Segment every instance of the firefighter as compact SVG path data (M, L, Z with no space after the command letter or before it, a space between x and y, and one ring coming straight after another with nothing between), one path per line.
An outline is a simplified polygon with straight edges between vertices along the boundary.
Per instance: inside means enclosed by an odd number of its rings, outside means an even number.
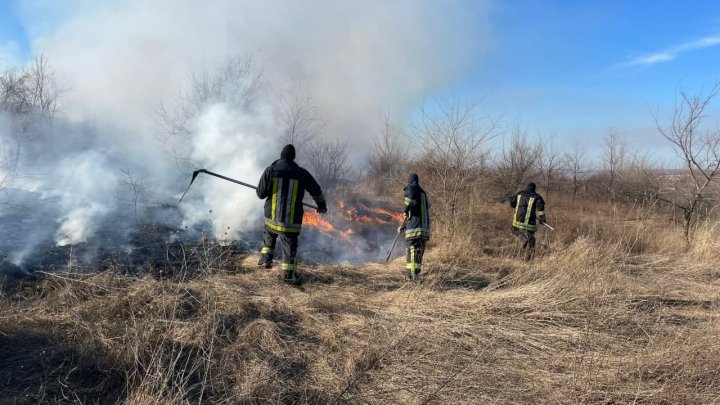
M512 225L512 233L523 241L522 249L526 250L525 255L525 259L529 261L534 257L536 244L535 233L537 230L537 220L541 224L545 223L544 200L536 191L536 184L531 182L527 185L526 189L519 192L514 196L510 197L509 202L514 211Z
M422 261L426 246L426 244L430 237L431 222L430 219L430 203L426 193L419 185L419 179L417 174L412 173L409 177L407 186L404 189L404 200L405 206L404 210L405 220L403 224L398 231L405 231L406 257L406 278L412 281L418 279L422 269Z
M317 213L327 213L326 203L320 186L309 172L295 163L295 148L291 143L283 148L279 159L266 168L259 182L257 189L257 196L261 199L265 199L263 244L260 253L259 267L271 268L276 242L279 236L282 253L281 269L283 273L283 281L297 284L299 281L296 274L297 267L296 258L298 243L298 238L301 228L304 212L302 202L306 189L317 204Z

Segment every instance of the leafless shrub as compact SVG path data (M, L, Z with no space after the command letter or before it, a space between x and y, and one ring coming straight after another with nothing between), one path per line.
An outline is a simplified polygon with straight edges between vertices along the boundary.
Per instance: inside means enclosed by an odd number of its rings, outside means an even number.
M295 87L291 87L284 91L279 98L279 105L280 119L284 126L283 135L284 144L292 144L299 149L303 149L317 139L325 127L325 123L321 120L319 112L320 108L315 99L306 89Z
M514 192L519 189L536 174L536 170L543 154L543 148L541 143L530 141L526 132L516 127L513 131L510 145L503 148L501 153L495 163L495 182L497 187L506 195ZM557 162L553 157L553 167Z
M572 150L563 152L562 165L565 172L569 177L571 181L571 186L574 200L576 198L581 185L581 180L586 170L585 164L586 148L577 139Z
M212 71L197 69L190 73L188 87L174 100L169 103L162 101L156 113L161 131L160 138L168 148L168 152L180 164L188 161L190 150L190 137L193 131L192 124L206 107L214 103L225 103L234 108L241 110L247 110L251 109L256 98L259 87L261 72L256 71L250 58L233 57L228 59L216 69Z
M616 182L619 174L626 164L627 156L627 144L623 137L615 130L611 128L604 139L603 162L603 168L604 172L606 189L609 193L612 201L616 198Z
M548 197L551 190L554 190L555 182L561 173L562 165L563 165L562 156L554 142L554 137L550 136L551 137L541 138L540 146L541 152L536 164L541 181L541 186L546 190L546 197Z
M8 138L2 138L0 148L0 190L3 189L11 183L14 178L16 178L22 143L22 138L12 137Z
M487 168L488 152L487 141L496 135L496 123L486 117L479 116L476 104L462 104L455 100L448 102L439 101L432 111L422 108L419 113L419 117L412 127L411 138L419 152L416 164L425 171L420 182L429 193L433 206L433 217L436 222L445 226L452 241L456 232L460 230L470 214L471 196L484 181L483 171Z
M135 176L128 167L121 170L122 177L119 181L120 190L118 196L122 205L124 205L132 211L134 220L137 225L138 222L138 213L142 214L143 205L148 202L148 192L147 187L143 178Z
M18 117L31 117L36 120L40 116L51 119L57 114L59 90L53 73L49 68L47 60L42 54L34 60L27 68L21 71L13 69L0 73L0 109Z
M380 132L374 139L372 152L369 164L369 174L374 180L376 187L376 192L380 195L387 193L391 187L398 187L403 185L407 174L407 165L409 161L408 151L408 147L402 144L400 131L393 123L389 114L385 114Z
M615 189L617 199L621 198L626 201L641 202L645 203L652 202L657 202L659 196L662 188L662 181L664 174L664 170L648 156L639 154L635 154L627 156L627 162L622 170L618 172Z
M690 94L682 89L676 97L675 104L669 123L663 125L657 113L653 114L659 132L673 147L677 155L682 162L684 170L680 178L671 179L667 188L662 191L660 197L679 208L683 213L683 226L686 240L690 242L690 231L697 218L700 206L718 197L718 179L720 179L720 130L702 131L700 127L706 115L706 109L720 90L720 83L716 83L707 93Z
M18 163L25 144L38 137L41 127L51 125L54 118L58 111L58 99L60 92L53 73L49 67L46 58L42 55L36 58L25 70L10 69L0 73L0 123L8 128L7 135L2 138L0 148L0 170L2 174L0 181L0 188L7 186L17 175Z
M307 162L308 168L320 185L326 189L331 189L339 185L344 181L348 180L351 170L349 159L349 153L346 143L342 141L333 139L329 140L323 139L317 139L312 143L310 153Z

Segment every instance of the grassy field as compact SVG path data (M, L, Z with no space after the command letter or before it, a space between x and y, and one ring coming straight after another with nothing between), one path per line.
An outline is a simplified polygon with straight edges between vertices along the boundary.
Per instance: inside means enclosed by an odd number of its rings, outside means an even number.
M482 403L695 404L720 403L720 268L717 264L720 224L700 224L689 247L683 242L682 230L649 207L608 204L576 204L562 199L549 205L550 220L558 230L538 232L539 255L534 262L524 262L509 231L507 207L492 204L478 207L472 233L452 243L443 243L442 230L432 239L421 283L405 283L402 273L403 257L386 264L302 266L304 282L299 288L279 283L277 270L256 269L254 255L240 255L164 277L127 277L111 271L85 275L53 274L0 299L0 387L3 403L90 403L167 404L220 403L478 404Z

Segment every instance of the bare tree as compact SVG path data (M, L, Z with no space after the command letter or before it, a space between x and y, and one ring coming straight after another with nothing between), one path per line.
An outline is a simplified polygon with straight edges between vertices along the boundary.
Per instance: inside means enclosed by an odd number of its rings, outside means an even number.
M560 173L562 166L562 157L555 144L554 137L550 136L546 141L539 143L541 152L537 162L537 168L542 181L542 185L546 191L546 197L550 195L550 191L553 189L554 181Z
M16 177L21 154L26 143L36 138L42 133L41 127L51 125L58 110L58 99L60 92L56 83L53 72L49 68L46 58L41 55L34 60L25 70L10 69L0 73L0 118L3 124L8 130L0 141L0 188L5 187Z
M527 133L519 128L513 130L511 144L503 149L496 163L497 171L496 185L502 190L504 194L511 194L518 190L523 184L529 180L534 173L542 156L542 147L540 143L534 143L529 140Z
M143 178L139 178L133 175L130 169L126 168L127 169L121 169L122 178L119 180L120 192L119 196L122 202L128 205L130 209L132 209L134 220L137 224L138 220L138 211L147 201L147 189Z
M710 200L717 192L712 186L714 182L717 189L720 172L720 130L716 129L712 131L701 131L700 126L705 117L707 107L720 90L720 81L707 93L690 94L681 89L676 96L674 108L669 123L662 125L657 114L653 114L658 130L663 137L670 143L683 164L684 170L682 177L678 179L660 196L681 209L683 213L685 237L689 244L690 238L690 231L698 213L699 207Z
M1 190L8 186L18 176L18 167L20 159L21 151L24 138L21 134L14 131L8 131L5 136L0 137L0 190ZM0 125L4 125L5 123L2 116L0 116Z
M388 184L402 184L404 180L403 176L407 174L405 169L408 163L408 147L404 145L400 142L400 130L393 124L389 113L386 113L383 119L382 126L379 134L374 138L372 153L370 159L370 170L369 174L375 179L379 188L377 191L383 194Z
M349 154L346 143L338 140L329 140L319 139L312 143L310 156L308 160L308 166L316 179L323 188L332 189L348 178L350 173L349 160Z
M287 89L279 98L280 102L279 109L281 122L284 126L283 135L283 139L285 143L289 143L300 149L307 145L310 145L321 133L325 129L325 124L320 118L319 110L320 109L313 96L308 94L303 88L293 87Z
M162 101L156 113L162 132L159 137L168 148L170 154L179 164L185 162L189 159L190 147L190 139L193 129L193 123L206 107L214 103L224 103L235 109L248 111L253 107L256 98L260 83L261 72L254 70L251 58L243 58L236 57L227 59L219 67L211 71L197 69L191 72L188 87L180 93L179 97L168 104Z
M621 173L620 179L617 190L625 199L643 203L657 203L662 187L663 171L656 162L646 155L636 153L627 156L628 162Z
M611 200L614 200L616 196L616 182L620 172L626 163L627 155L627 144L615 129L610 128L604 140L603 166L607 180L606 188L610 194Z
M49 68L46 58L41 55L34 60L25 70L20 71L13 69L0 73L0 109L17 117L30 117L35 120L40 117L48 119L54 118L58 108L57 103L59 92L53 73Z
M467 221L471 211L472 195L484 179L483 173L486 168L488 156L487 142L496 135L496 123L486 117L481 117L477 112L477 104L462 104L455 100L450 102L439 102L432 112L422 108L412 129L411 137L420 152L418 163L425 171L424 186L432 196L434 216L438 222L447 226L451 240Z
M566 171L569 175L572 181L573 199L576 199L580 184L580 177L584 169L586 150L584 146L580 144L579 140L576 140L574 148L570 151L566 151L563 156L563 165Z

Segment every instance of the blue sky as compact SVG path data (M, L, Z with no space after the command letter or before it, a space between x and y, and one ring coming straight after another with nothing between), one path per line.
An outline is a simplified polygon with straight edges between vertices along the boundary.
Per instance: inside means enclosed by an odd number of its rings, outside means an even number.
M667 158L672 156L663 140L657 136L650 111L657 108L665 112L671 107L675 91L680 87L693 91L709 87L720 78L720 1L574 1L566 0L544 1L517 0L513 1L490 1L488 40L490 49L477 53L477 58L453 84L436 95L483 99L482 108L494 116L502 116L506 126L520 125L531 134L553 135L559 144L569 144L579 137L586 139L591 149L600 147L603 135L612 127L624 135L635 149ZM27 9L15 1L0 0L0 64L23 63L42 49L32 49L31 29L22 22L30 20ZM469 0L459 2L471 12L481 3Z
M29 40L21 22L20 23L16 2L7 0L0 0L0 66L11 64L20 63L31 55Z
M492 15L493 49L483 62L470 72L452 91L456 93L474 97L483 96L495 103L488 107L493 113L502 112L511 123L516 122L531 131L536 130L544 134L555 134L561 142L567 142L574 137L593 137L596 148L602 144L602 135L611 127L620 130L637 150L644 150L661 158L672 157L662 139L658 137L650 111L659 108L662 113L671 107L676 89L681 87L694 91L709 87L720 78L720 2L704 1L687 2L669 1L521 1L495 3Z

